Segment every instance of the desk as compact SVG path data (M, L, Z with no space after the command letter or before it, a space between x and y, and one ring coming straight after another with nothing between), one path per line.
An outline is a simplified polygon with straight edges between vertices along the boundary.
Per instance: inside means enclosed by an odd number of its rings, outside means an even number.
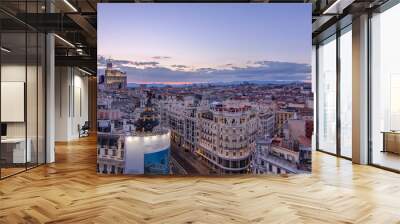
M7 138L5 139L1 139L1 147L2 152L1 153L2 159L5 159L6 163L20 164L21 163L31 162L31 139L28 138L26 141L28 143L25 152L25 138Z
M394 132L390 131L385 131L387 132L382 132L383 136L383 152L390 152L398 154L400 154L400 132L398 131Z

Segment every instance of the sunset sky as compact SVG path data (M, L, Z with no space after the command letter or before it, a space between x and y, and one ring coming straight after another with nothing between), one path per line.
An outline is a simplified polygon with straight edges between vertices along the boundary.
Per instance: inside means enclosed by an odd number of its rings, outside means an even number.
M301 81L310 79L311 43L311 4L238 4L137 4L106 3L98 5L98 55L104 57L99 59L99 74L104 68L104 58L112 58L116 67L128 73L128 82L141 83L173 83L255 81L276 80Z

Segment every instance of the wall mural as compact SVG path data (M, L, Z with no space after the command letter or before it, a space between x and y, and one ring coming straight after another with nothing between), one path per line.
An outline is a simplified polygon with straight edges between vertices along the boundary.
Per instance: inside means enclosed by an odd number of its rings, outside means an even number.
M103 3L98 5L98 100L97 104L98 130L98 151L97 172L102 174L189 175L269 174L298 174L311 172L311 150L313 131L313 96L311 81L311 4L163 4Z

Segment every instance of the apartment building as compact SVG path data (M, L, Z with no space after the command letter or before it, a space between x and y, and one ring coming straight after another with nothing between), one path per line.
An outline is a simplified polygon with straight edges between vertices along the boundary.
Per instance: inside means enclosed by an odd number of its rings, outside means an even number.
M134 110L134 106L137 105L137 99L135 98L128 97L127 92L127 77L125 73L113 67L112 62L107 60L107 66L103 75L101 74L98 86L97 109L97 134L98 138L97 163L97 172L104 174L123 174L125 171L125 159L126 154L125 149L125 136L134 133L134 127L132 113Z
M280 110L275 113L275 131L276 129L278 133L282 133L283 131L283 127L284 125L289 119L294 117L295 116L295 112L291 111Z
M266 112L260 112L259 114L261 129L261 135L265 136L269 136L271 137L275 135L275 119L276 117L274 112L272 111L268 111Z
M103 79L104 77L104 84L107 88L116 89L126 89L127 85L127 78L126 73L114 68L113 67L112 62L107 62L107 65L104 76L101 77L101 79ZM103 81L103 80L102 80L99 82Z
M300 168L303 167L300 163L300 157L301 153L299 149L292 145L282 144L282 139L269 139L263 139L257 140L256 145L256 149L253 155L254 157L251 166L254 174L294 174L305 173L308 171Z
M255 148L255 140L257 135L259 124L259 119L254 108L250 104L242 102L232 101L233 102L214 103L208 111L199 114L199 136L197 153L201 156L216 170L221 173L245 173L249 172L250 158Z

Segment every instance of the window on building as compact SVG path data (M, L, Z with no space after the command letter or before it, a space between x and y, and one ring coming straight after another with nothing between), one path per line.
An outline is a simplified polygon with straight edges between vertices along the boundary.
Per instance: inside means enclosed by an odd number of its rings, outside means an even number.
M106 174L107 174L108 170L107 172L107 164L104 164L103 167L103 173Z
M111 174L115 174L115 167L116 166L112 165L111 170Z

